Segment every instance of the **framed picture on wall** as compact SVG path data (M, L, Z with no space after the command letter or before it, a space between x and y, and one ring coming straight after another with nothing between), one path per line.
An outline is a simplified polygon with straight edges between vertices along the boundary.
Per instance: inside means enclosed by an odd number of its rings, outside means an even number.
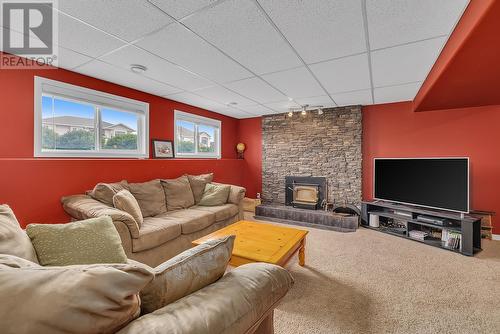
M173 142L169 140L162 140L154 139L152 140L153 144L153 158L158 159L165 159L174 158Z

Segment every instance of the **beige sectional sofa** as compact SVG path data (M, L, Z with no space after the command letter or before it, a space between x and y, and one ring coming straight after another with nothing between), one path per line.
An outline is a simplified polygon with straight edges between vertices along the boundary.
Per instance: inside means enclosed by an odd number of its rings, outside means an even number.
M62 198L62 203L65 211L76 220L86 219L106 215L110 216L121 238L127 257L154 267L160 264L192 246L192 241L244 218L242 201L245 195L245 189L238 186L230 185L230 192L226 203L218 206L198 206L206 183L212 183L213 174L206 174L197 176L185 175L179 178L171 180L156 180L140 183L129 183L125 181L109 184L101 183L85 195L75 195ZM143 221L139 223L132 215L113 206L113 195L122 189L126 189L130 191L137 201L142 213Z

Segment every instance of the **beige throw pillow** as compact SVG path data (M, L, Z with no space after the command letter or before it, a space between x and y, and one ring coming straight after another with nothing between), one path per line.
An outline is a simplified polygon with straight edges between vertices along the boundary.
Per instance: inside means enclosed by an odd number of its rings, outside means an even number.
M224 273L231 257L235 236L228 236L224 238L212 240L188 250L165 262L154 269L155 275L155 279L141 291L142 309L143 313L147 313L152 312L162 307L196 291L218 280Z
M128 184L126 180L114 183L99 183L95 186L93 190L88 193L88 195L97 200L101 202L110 206L113 206L113 196L118 192L124 189L128 189Z
M196 204L198 204L202 197L205 187L207 183L211 183L213 180L213 173L208 173L210 174L195 175L197 176L191 175L187 175L193 193L194 199Z
M38 263L35 251L29 238L21 228L11 208L7 205L0 205L0 254L7 254L14 255L33 262Z
M64 224L32 224L28 225L26 231L36 251L39 262L42 266L60 266L82 264L113 263L126 263L127 259L121 243L121 239L112 222L111 218L107 216L93 218L81 221Z
M203 206L217 206L222 205L227 203L231 187L230 185L214 184L207 184L204 191L203 195L198 205Z
M142 214L144 218L158 215L167 211L165 195L160 180L151 180L151 181L140 183L129 183L129 190L137 201L141 210Z
M166 180L162 180L162 183L167 201L167 207L168 211L170 211L189 208L195 204L192 190L189 181L188 177L184 175L176 179Z
M99 333L114 333L140 315L139 291L153 279L152 268L135 262L126 264L87 265L59 267L44 267L7 255L0 255L0 294L1 298L0 309L1 318L0 325L0 334L19 334L30 333L45 334L74 333L78 334Z
M143 217L138 203L134 196L127 190L122 190L113 196L113 201L114 207L118 209L126 212L130 214L134 219L138 225L139 229L143 223Z

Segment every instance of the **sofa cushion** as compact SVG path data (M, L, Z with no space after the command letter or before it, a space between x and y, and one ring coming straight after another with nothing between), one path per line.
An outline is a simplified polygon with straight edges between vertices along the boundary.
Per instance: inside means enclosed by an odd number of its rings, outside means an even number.
M182 176L176 179L166 180L162 180L162 183L164 190L167 202L167 207L168 211L170 211L189 208L195 204L192 190L187 176Z
M228 199L228 203L239 205L245 196L246 191L247 190L243 187L232 185L230 185L230 191ZM219 185L225 185L220 183L215 182L212 182L212 184Z
M27 235L21 228L11 208L7 205L0 205L0 254L7 254L14 255L33 262L38 263L35 251L30 239Z
M188 234L199 231L215 223L215 214L207 211L198 210L190 209L181 210L169 212L158 217L165 217L171 220L174 220L180 224L182 230L182 234Z
M137 223L139 228L143 225L143 218L141 210L137 201L135 198L128 190L125 189L120 191L113 197L113 201L114 207L118 209L126 212L130 214L134 219Z
M147 314L132 322L118 333L120 334L154 333L253 333L252 328L268 314L286 294L293 285L293 279L286 269L268 263L253 263L240 266L230 271L215 283L207 286L181 299L151 313Z
M163 218L159 217L149 217L145 218L138 238L132 240L132 252L139 252L156 247L181 235L181 227L180 223L168 218Z
M213 179L213 173L208 173L210 174L194 175L187 175L193 194L194 198L196 204L198 204L202 197L205 187L207 183L211 183Z
M64 210L72 217L76 219L81 220L103 216L109 216L114 221L119 221L126 224L132 238L139 238L139 226L133 217L126 212L104 204L86 195L74 195L63 197L61 200Z
M93 190L88 193L88 195L97 200L109 206L113 206L113 196L119 191L124 189L128 189L128 184L126 180L122 180L122 181L114 183L99 183L95 186Z
M144 288L141 292L141 308L144 313L150 313L166 305L192 293L218 280L224 273L231 257L235 236L228 236L224 238L211 240L188 250L165 262L154 269L155 275L155 279Z
M217 185L208 183L205 187L205 189L201 199L198 205L201 206L215 206L222 205L228 202L228 199L231 187L230 185Z
M152 268L138 263L89 265L57 267L42 267L36 264L17 261L8 255L0 255L0 294L2 301L0 305L0 333L6 334L31 333L50 334L69 333L85 334L92 333L114 333L139 315L140 309L139 291L153 279Z
M143 217L149 217L158 215L167 211L165 195L160 180L153 180L148 182L138 183L129 183L129 189L132 194L136 199L138 203L142 213Z
M86 220L64 224L32 224L28 225L26 231L36 251L39 263L44 266L60 266L82 264L111 263L126 263L127 259L121 243L121 239L112 222L111 218L106 216Z
M232 217L238 214L239 212L238 207L237 205L228 203L220 206L195 206L189 209L197 210L214 213L216 222L222 221Z

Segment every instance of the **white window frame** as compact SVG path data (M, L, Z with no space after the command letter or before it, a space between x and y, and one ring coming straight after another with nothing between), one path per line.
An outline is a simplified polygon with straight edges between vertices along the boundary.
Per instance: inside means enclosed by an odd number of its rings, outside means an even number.
M149 104L144 102L127 98L57 81L41 77L35 76L34 85L34 157L65 157L72 158L76 157L111 158L138 158L140 159L149 158ZM96 133L96 141L97 147L93 150L52 150L42 149L42 98L44 95L81 103L93 105L95 109ZM137 150L119 150L101 149L99 145L102 131L99 125L100 121L100 109L104 108L131 113L138 115L137 144Z
M175 156L181 158L205 158L220 159L222 147L221 148L222 126L222 121L197 115L175 110L174 115L174 144ZM195 153L183 153L177 151L177 144L178 138L177 121L185 121L190 122L195 124ZM216 149L215 152L198 152L199 141L199 137L198 128L199 125L204 125L216 127L218 128L217 138L215 140Z

